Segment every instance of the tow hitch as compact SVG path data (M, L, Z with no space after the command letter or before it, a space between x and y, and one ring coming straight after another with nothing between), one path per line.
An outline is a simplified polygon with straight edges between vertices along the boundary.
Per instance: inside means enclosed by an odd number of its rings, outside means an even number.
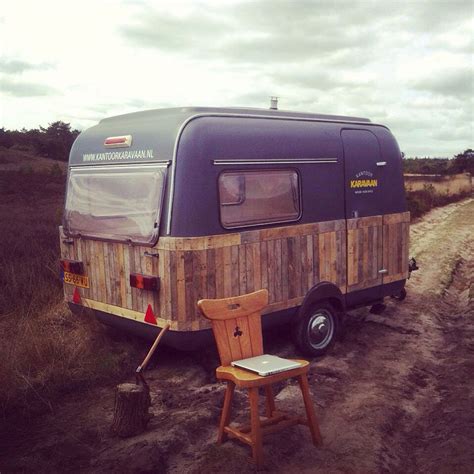
M411 272L418 270L419 268L417 265L415 258L412 257L409 261L409 263L408 267L409 273L408 278L410 278L411 274Z

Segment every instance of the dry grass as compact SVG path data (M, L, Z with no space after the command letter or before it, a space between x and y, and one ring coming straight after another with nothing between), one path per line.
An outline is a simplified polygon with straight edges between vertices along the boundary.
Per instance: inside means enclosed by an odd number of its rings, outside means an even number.
M60 223L64 196L65 176L52 170L34 172L24 169L20 171L1 171L0 176L0 221L2 225L0 233L0 336L2 340L0 347L0 410L4 413L29 413L33 409L51 409L59 394L75 389L79 390L99 380L106 380L118 375L130 359L127 353L133 346L113 337L89 315L73 316L62 300L62 283L59 279L59 254L58 227Z

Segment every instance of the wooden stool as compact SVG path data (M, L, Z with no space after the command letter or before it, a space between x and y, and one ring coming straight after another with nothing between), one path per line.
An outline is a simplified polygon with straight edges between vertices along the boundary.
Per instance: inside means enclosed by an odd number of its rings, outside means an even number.
M301 365L300 367L264 377L230 365L231 361L257 356L263 354L263 344L261 322L261 311L268 303L268 290L261 290L250 294L217 300L203 299L198 302L198 306L206 318L210 319L222 365L216 369L216 378L227 381L224 405L218 430L218 443L222 443L230 436L250 445L252 449L253 458L258 468L263 466L262 436L297 424L303 424L309 427L314 445L322 444L322 440L309 389L307 377L309 362L302 360L297 360ZM303 397L306 413L306 417L287 414L276 410L271 384L290 378L297 378ZM251 424L235 428L230 426L232 396L236 387L249 389L250 411ZM266 419L260 420L258 405L259 387L264 387L266 398Z

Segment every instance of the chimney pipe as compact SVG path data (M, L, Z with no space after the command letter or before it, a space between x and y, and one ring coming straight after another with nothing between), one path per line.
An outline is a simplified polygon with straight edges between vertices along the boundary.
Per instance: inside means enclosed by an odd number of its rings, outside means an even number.
M274 96L271 96L271 99L270 110L278 110L278 97Z

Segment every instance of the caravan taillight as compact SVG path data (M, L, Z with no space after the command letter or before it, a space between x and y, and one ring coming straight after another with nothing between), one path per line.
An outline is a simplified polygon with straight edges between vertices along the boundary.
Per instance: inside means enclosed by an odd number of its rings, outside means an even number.
M76 274L82 275L84 272L84 267L83 262L75 260L63 259L64 260L60 260L60 263L63 271L71 273Z
M154 276L145 275L136 273L130 273L130 286L135 288L155 291L159 290L160 285L158 277Z
M126 135L124 136L109 137L104 140L104 146L107 148L129 147L131 146L132 140L132 136L130 135Z

